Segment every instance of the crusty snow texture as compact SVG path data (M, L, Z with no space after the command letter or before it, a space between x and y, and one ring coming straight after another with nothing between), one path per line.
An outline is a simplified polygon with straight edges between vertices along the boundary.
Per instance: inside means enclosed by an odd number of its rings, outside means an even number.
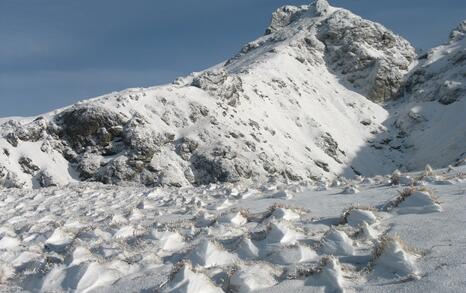
M461 292L464 288L465 265L464 233L466 196L466 167L450 170L434 170L435 182L418 173L413 175L422 190L436 190L439 203L433 210L430 196L416 191L391 210L384 209L404 186L386 186L389 175L370 178L371 184L361 184L359 194L341 194L343 187L331 187L326 190L314 191L315 186L265 184L252 186L239 183L212 184L198 188L113 186L96 183L82 183L39 189L0 189L0 292L183 292L187 293L226 292L443 292ZM365 181L360 177L350 183L357 184ZM338 219L343 210L345 222Z

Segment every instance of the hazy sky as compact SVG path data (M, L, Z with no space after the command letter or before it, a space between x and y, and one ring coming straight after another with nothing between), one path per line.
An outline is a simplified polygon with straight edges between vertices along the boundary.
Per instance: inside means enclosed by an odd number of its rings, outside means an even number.
M78 0L0 0L0 117L36 115L77 101L109 92L130 87L148 86L169 82L178 76L205 69L230 57L238 51L242 45L262 35L269 22L271 13L279 6L287 4L307 4L311 1L295 0ZM451 29L466 17L466 0L461 0L332 0L333 5L347 8L364 17L381 23L411 41L416 47L426 49L446 40Z

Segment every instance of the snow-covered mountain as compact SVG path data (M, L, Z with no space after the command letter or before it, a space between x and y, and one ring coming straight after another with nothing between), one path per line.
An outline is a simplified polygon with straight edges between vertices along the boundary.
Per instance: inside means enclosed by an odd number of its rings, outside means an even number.
M401 91L402 97L400 104L395 105L391 111L393 117L388 121L392 122L402 138L402 145L409 150L405 156L403 164L410 170L423 168L428 159L433 166L442 167L450 162L457 165L464 163L466 156L466 38L466 21L463 21L451 34L449 41L445 44L431 50L427 53L418 56L418 65L408 74L406 82Z
M307 6L286 6L276 11L264 36L244 46L236 56L215 67L177 79L173 84L144 89L132 89L92 99L38 117L0 119L0 292L168 292L175 293L236 292L464 292L465 260L466 152L466 21L453 31L448 42L423 54L417 54L410 43L381 26L319 0ZM406 173L403 169L423 171Z
M238 54L221 65L178 79L169 85L125 90L89 100L33 118L1 119L0 129L0 184L6 187L45 187L86 180L107 183L135 182L150 186L182 186L222 182L278 180L283 181L318 181L343 176L386 174L397 168L419 169L430 163L437 167L443 167L461 160L466 154L465 87L465 22L454 31L448 43L419 56L409 42L380 25L363 19L344 9L331 7L325 0L318 0L307 6L286 6L276 11L264 36L244 46Z

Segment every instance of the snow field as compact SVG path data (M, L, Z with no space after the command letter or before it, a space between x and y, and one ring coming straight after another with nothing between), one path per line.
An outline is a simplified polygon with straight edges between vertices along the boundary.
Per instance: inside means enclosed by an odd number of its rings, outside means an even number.
M431 267L430 260L422 261L427 257L418 240L411 239L409 234L400 236L406 228L427 229L419 218L437 214L444 220L434 223L439 230L448 223L453 202L465 204L466 180L463 172L442 170L434 172L438 180L423 183L421 187L392 186L384 184L389 178L371 178L372 184L362 184L363 177L348 183L354 185L359 184L361 192L357 194L345 194L341 192L345 187L328 188L324 191L314 191L315 186L283 185L267 185L249 188L239 185L213 185L203 188L141 188L108 186L92 183L36 190L4 189L0 191L0 278L4 291L24 290L35 292L122 292L128 287L136 291L155 290L162 292L248 292L264 290L286 290L297 291L306 288L311 291L342 292L392 284L417 283L428 277L423 269ZM437 200L428 190L437 189ZM453 183L449 185L438 183L446 180ZM454 190L463 190L462 194L455 194ZM394 234L394 227L402 232ZM422 175L409 174L415 178Z

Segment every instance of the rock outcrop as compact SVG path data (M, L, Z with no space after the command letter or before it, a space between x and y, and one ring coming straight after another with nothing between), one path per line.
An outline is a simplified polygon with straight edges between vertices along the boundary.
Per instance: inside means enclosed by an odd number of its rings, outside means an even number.
M419 65L409 75L405 86L401 93L412 101L437 101L445 106L453 103L466 96L466 85L465 81L466 71L466 21L463 21L453 30L447 43L441 46L435 48L426 53L419 56Z

